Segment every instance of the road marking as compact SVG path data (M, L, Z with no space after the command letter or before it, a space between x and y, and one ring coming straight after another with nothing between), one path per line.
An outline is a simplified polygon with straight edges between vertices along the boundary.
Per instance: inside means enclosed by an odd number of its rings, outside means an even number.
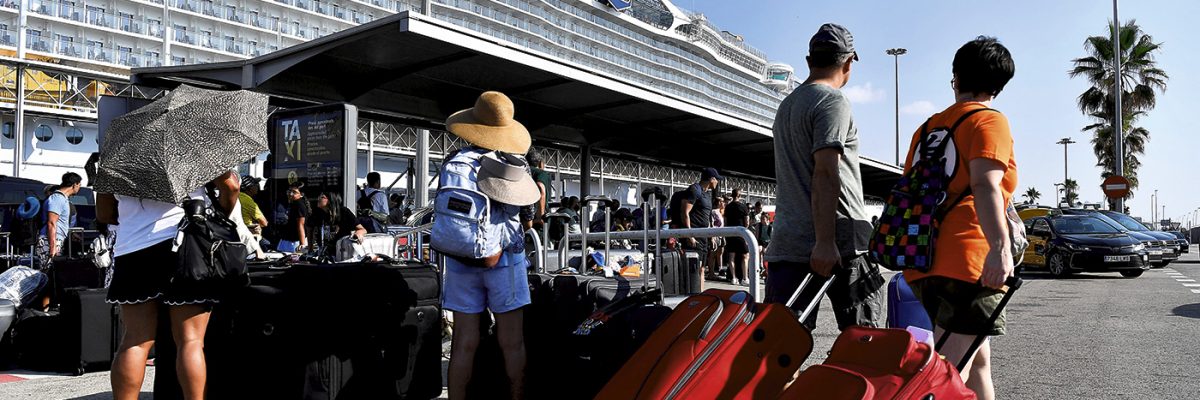
M1191 279L1176 279L1176 281L1181 282L1194 282L1197 280Z
M1183 284L1184 287L1200 287L1200 284Z
M1192 293L1200 294L1200 289L1191 289Z

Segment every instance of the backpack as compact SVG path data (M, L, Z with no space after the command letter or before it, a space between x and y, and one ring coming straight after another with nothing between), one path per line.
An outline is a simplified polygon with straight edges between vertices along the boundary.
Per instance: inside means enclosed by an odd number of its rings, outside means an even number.
M690 217L687 215L682 215L682 198L690 194L691 186L689 186L684 189L673 193L668 203L668 214L672 228L682 227L682 221Z
M510 244L508 239L510 235L502 231L507 228L506 221L494 221L492 213L492 203L489 197L479 190L476 178L480 168L480 158L491 151L472 147L463 149L449 156L443 167L443 176L447 167L455 164L467 166L472 173L461 177L459 185L450 186L440 178L434 205L434 218L431 233L431 248L443 254L458 258L466 263L471 260L481 260L497 254ZM518 213L512 212L514 219Z
M916 148L912 165L894 186L887 200L869 245L869 256L877 263L891 270L901 271L908 268L927 273L932 266L934 251L941 221L952 208L972 193L969 187L951 202L947 202L949 183L953 180L955 171L947 171L947 151L953 141L953 133L966 119L980 111L996 111L987 107L966 112L949 129L942 127L928 129L929 121L922 125L920 143ZM1022 225L1017 218L1022 246L1019 251L1014 251L1014 256L1022 255L1027 243ZM1011 216L1016 214L1009 198L1008 202ZM1013 229L1010 216L1010 234L1016 236L1018 231ZM953 156L964 162L956 148ZM1014 249L1019 243L1013 240Z
M14 219L10 226L13 244L22 247L32 246L36 244L41 231L45 224L43 217L44 200L36 196L29 195L13 212Z
M356 202L357 208L356 213L360 224L370 233L382 233L386 231L384 227L387 221L387 215L374 210L371 200L376 195L384 193L378 190L367 196L365 189L359 189L360 193L359 199Z

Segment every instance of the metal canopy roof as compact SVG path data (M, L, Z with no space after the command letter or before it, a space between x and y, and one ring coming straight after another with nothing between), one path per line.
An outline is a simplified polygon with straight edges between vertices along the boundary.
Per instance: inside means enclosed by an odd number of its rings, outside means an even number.
M361 26L249 60L209 64L134 69L132 79L135 84L171 88L183 83L252 90L275 96L318 102L349 102L367 111L412 117L440 124L449 114L472 105L481 91L500 90L515 102L516 119L528 126L535 139L578 144L592 144L593 148L633 154L766 177L774 177L774 160L771 127L703 106L619 77L603 75L572 63L550 58L472 31L416 13L404 12ZM864 162L864 172L888 165ZM885 168L884 174L897 175L895 168Z

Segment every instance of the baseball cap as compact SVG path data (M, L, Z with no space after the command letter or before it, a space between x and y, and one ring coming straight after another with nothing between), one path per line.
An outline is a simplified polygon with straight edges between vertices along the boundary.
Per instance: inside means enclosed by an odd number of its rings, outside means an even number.
M853 44L853 37L849 31L844 27L840 25L831 23L827 23L822 25L810 40L810 53L854 53L853 59L858 62L859 58Z
M723 181L724 179L715 168L708 167L703 169L701 177L701 180L706 180L711 178L715 178L719 181Z

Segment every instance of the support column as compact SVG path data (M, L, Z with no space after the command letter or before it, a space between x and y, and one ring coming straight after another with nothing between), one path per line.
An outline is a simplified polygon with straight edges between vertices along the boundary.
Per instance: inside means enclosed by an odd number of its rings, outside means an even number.
M605 160L602 156L599 159L599 173L598 182L600 191L600 195L605 196L607 195L605 183Z
M643 163L637 163L637 177L636 190L635 197L639 199L643 192L643 183L644 179L643 174Z
M580 193L579 197L582 199L590 195L591 195L591 185L590 181L591 177L591 145L584 145L581 149L580 182Z
M171 38L174 33L174 28L170 16L168 1L164 1L163 4L163 20L162 18L163 40L162 65L167 66L173 65L173 60L171 52Z
M19 61L16 70L17 77L16 82L16 100L13 130L14 136L13 177L21 177L21 168L23 161L26 141L24 117L25 93L24 77L25 67L22 65L23 61Z
M419 178L415 180L417 184L414 202L421 208L429 204L429 195L427 183L430 175L429 164L430 166L429 150L430 132L426 129L416 129L417 136L416 157L415 161L416 165L414 169L416 174Z
M375 154L374 145L375 140L374 139L375 136L374 121L368 123L367 147L366 166L366 172L368 173L375 170L374 165Z
M18 16L18 30L16 51L18 59L23 60L25 57L27 40L28 16L27 12L29 7L28 0L22 0L18 2L19 13Z

